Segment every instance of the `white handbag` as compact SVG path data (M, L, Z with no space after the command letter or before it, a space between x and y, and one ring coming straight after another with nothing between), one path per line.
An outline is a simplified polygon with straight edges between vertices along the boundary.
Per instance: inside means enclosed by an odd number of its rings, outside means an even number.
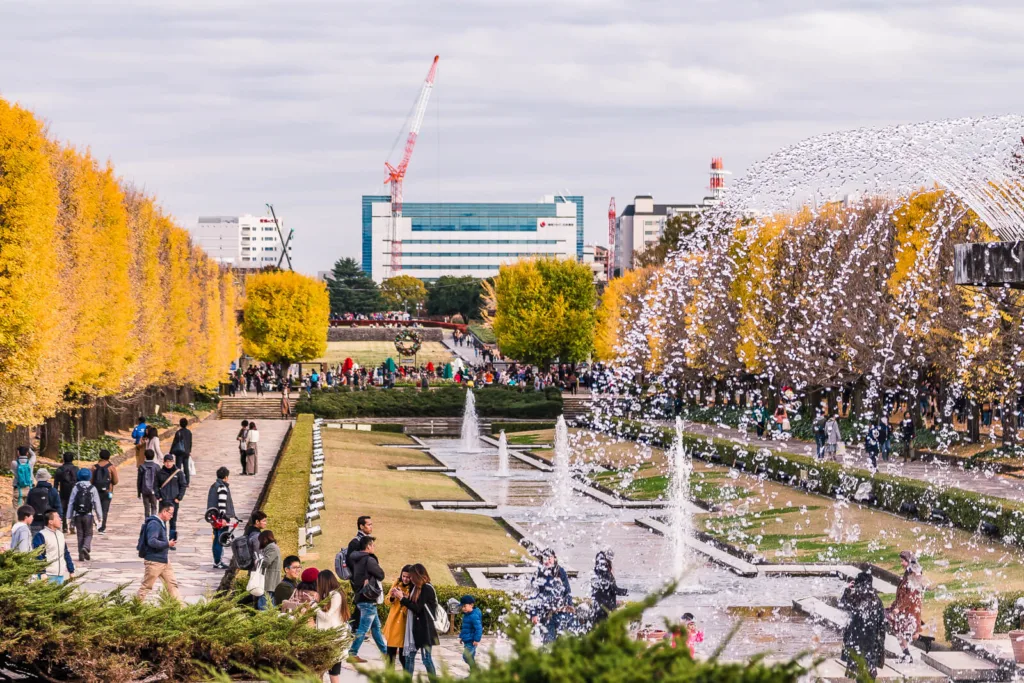
M247 592L254 597L258 598L263 596L265 592L265 575L266 569L262 557L256 559L255 565L249 574L249 578L246 587Z
M194 461L190 456L188 462L188 474L190 479L196 475L196 470L195 466Z

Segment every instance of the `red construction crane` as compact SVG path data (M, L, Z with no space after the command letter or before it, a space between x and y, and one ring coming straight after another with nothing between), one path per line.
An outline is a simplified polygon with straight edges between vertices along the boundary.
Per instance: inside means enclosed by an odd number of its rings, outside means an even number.
M607 261L607 278L610 282L613 276L615 249L616 225L617 214L615 200L613 196L610 201L608 212L608 239L609 251Z
M385 162L388 174L384 182L389 183L392 208L390 234L391 260L389 278L401 272L402 246L398 234L398 223L402 213L403 193L403 182L425 114L427 105L433 86L438 64L439 56L435 56L412 112L411 121L402 159L397 167Z

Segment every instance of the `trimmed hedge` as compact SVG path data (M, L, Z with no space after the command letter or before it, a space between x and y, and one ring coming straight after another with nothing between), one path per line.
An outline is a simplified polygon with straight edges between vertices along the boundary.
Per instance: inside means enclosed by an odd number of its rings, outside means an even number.
M969 630L966 615L968 609L988 607L991 599L979 599L963 599L954 601L945 607L943 614L943 623L945 631L945 639L950 642L952 636L965 633ZM1001 592L994 596L998 601L998 612L994 632L1003 633L1020 628L1022 611L1016 607L1016 602L1024 597L1024 591Z
M686 433L684 443L694 457L764 476L791 486L800 485L801 471L805 471L808 490L834 497L837 493L852 494L863 481L871 484L873 499L864 503L896 514L905 514L903 507L905 503L914 505L921 519L928 519L935 511L945 517L952 526L973 533L978 531L982 521L993 524L1004 542L1024 548L1024 504L1006 499L984 495L956 488L940 489L929 483L907 478L882 474L872 474L866 470L841 466L836 463L820 462L810 457L753 448L731 441ZM622 420L615 423L614 433L625 438L647 442L660 447L668 447L675 437L675 429L644 425L635 421Z
M268 517L283 556L298 553L298 529L305 524L305 512L307 507L312 454L312 438L313 416L308 415L298 415L280 462L269 485L269 494L263 508Z
M404 433L405 425L393 423L371 423L371 431L377 432L400 433Z
M503 430L508 434L513 433L540 430L553 429L555 426L555 422L493 422L491 425L491 435L497 435Z
M461 417L466 399L465 389L461 387L445 387L426 392L409 389L374 390L358 392L316 391L309 397L302 397L296 407L297 413L309 413L328 419L368 417ZM562 413L562 393L556 388L550 388L542 392L521 390L514 388L492 386L474 390L477 412L485 417L538 418L554 418Z

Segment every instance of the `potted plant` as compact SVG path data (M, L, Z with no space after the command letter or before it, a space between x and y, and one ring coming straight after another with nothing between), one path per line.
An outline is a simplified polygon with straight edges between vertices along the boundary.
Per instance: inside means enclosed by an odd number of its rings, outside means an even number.
M1009 631L1009 637L1012 647L1015 660L1018 664L1024 663L1024 630L1017 629Z
M998 613L998 603L994 597L986 606L980 608L968 609L966 614L971 637L980 640L986 640L992 638Z

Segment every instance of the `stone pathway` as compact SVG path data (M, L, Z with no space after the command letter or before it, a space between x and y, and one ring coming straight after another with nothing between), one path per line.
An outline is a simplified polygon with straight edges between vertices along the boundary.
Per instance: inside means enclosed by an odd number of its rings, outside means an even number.
M242 477L236 439L240 422L210 419L193 427L193 457L197 470L178 513L178 548L170 554L183 600L194 602L217 587L225 572L212 568L212 532L204 517L209 487L216 479L216 471L222 464L231 470L229 481L236 513L242 520L247 520L259 496L290 423L282 420L259 422L260 446L259 475ZM133 456L118 468L120 481L111 504L106 534L94 536L91 562L74 563L79 573L88 572L81 584L84 589L97 592L111 590L122 584L131 584L127 590L131 595L137 589L143 573L143 561L137 555L136 546L143 517L142 502L136 496L136 468ZM75 536L68 536L74 558L76 553ZM230 561L230 549L225 549L224 562ZM166 452L169 443L160 445Z
M907 463L895 457L888 462L879 459L879 472L919 480L944 488L953 487L986 495L996 496L1014 500L1024 500L1024 480L997 474L983 469L965 470L959 463L918 461ZM816 444L795 439L775 440L759 438L754 434L730 427L692 422L685 422L684 427L686 432L725 439L750 446L814 457ZM866 453L861 446L847 446L847 455L839 460L850 466L867 469L870 464ZM661 426L674 426L674 422L660 420L652 422Z
M432 649L432 659L439 674L443 671L456 678L466 678L469 674L469 669L462 658L463 649L457 638L453 636L440 637L440 645ZM511 652L508 640L500 640L492 635L485 635L478 648L476 660L479 666L486 667L490 659L489 653L493 650L496 656L506 660ZM359 667L375 671L384 669L385 665L369 636L362 646L359 655L368 661ZM354 665L345 662L342 669L341 680L347 683L366 681L367 677L357 671ZM425 680L425 673L421 658L417 655L416 666L416 675ZM325 673L324 682L329 680ZM396 671L400 666L396 663Z

